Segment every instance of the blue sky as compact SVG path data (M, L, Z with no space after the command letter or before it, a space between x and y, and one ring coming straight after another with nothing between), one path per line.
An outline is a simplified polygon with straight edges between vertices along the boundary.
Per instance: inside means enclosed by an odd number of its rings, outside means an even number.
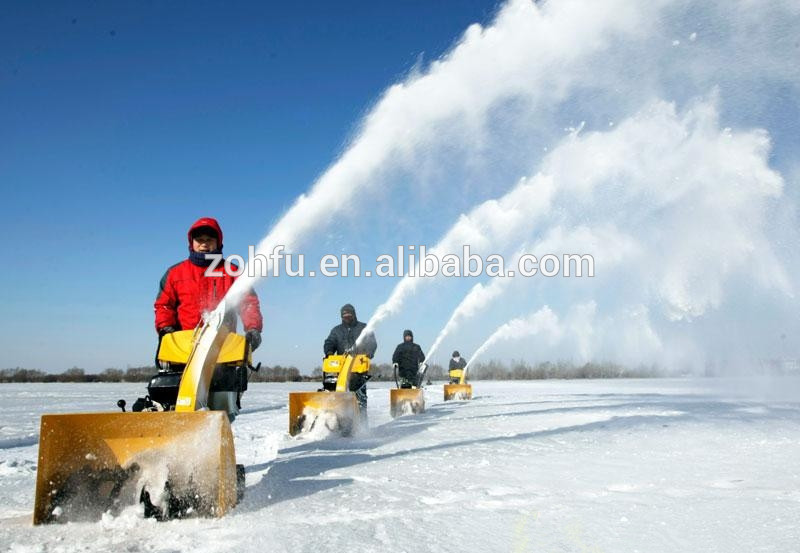
M74 365L95 369L148 362L152 355L152 302L162 270L185 255L185 229L197 216L215 215L225 228L226 251L244 253L247 244L255 243L293 200L338 155L360 117L384 88L409 72L420 60L438 57L471 23L487 21L496 7L491 1L415 2L278 3L246 2L137 3L133 2L19 2L6 7L0 26L0 177L3 191L2 217L11 234L6 253L18 269L1 272L5 310L0 326L0 367L23 365L56 371ZM325 313L327 320L335 324L335 313Z
M297 6L260 3L17 3L0 22L0 215L10 230L6 251L9 262L0 277L4 308L0 323L0 368L19 366L59 371L74 365L92 370L150 363L155 345L152 305L163 270L186 256L185 229L199 216L215 216L225 229L225 254L246 254L315 182L325 182L336 220L312 225L297 247L313 261L325 253L359 253L366 264L400 244L433 246L464 213L515 188L520 178L545 170L555 183L553 205L532 216L547 187L525 201L471 223L494 253L509 253L541 239L555 247L606 252L596 258L598 278L520 280L508 295L488 306L442 345L440 363L454 347L468 355L501 324L549 305L564 330L553 343L526 335L486 353L503 359L596 360L702 366L705 359L757 359L795 353L800 322L796 316L797 244L799 71L794 30L800 16L790 5L731 6L725 1L643 4L630 0L536 3L514 0L500 8L493 2L305 3ZM262 280L257 287L265 318L264 342L255 360L310 369L320 362L322 342L344 302L354 303L365 321L390 294L397 279L319 278ZM378 329L378 362L387 361L404 328L411 328L425 350L477 279L441 279L419 288ZM619 259L613 248L627 241L636 245ZM339 172L327 170L341 159L358 159ZM492 27L466 31L473 22Z

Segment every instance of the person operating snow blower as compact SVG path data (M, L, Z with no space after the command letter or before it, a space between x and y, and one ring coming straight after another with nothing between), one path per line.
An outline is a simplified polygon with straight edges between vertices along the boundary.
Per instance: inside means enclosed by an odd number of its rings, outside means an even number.
M405 389L419 386L418 380L421 364L425 361L425 356L420 346L414 342L413 332L410 330L404 330L403 335L403 342L398 344L392 357L393 365L399 377L399 387Z
M341 323L333 328L323 343L324 356L352 354L356 355L363 354L372 360L377 348L377 343L374 335L371 331L363 339L360 344L356 347L359 338L366 327L365 323L357 320L355 308L350 304L346 304L340 309ZM370 376L364 373L354 373L350 379L350 391L355 392L362 415L366 415L367 399L367 382ZM333 373L329 374L323 372L323 390L332 391L336 390L337 375Z
M467 360L465 358L461 357L459 351L455 350L452 354L452 356L449 362L449 372L450 384L459 384L463 375L463 371L467 364Z
M189 258L168 268L161 280L158 295L154 305L155 315L155 325L160 341L167 335L182 330L193 330L200 322L203 315L215 309L237 278L224 271L221 262L216 270L220 276L209 276L205 274L214 259L205 254L222 254L223 244L223 234L219 223L213 218L205 217L197 220L188 230ZM246 367L239 367L235 370L225 370L220 366L215 369L210 388L209 406L214 410L227 410L231 422L239 412L241 395L246 388L247 378ZM244 327L246 340L251 352L260 346L263 323L258 297L250 289L241 300L238 311ZM236 312L227 312L225 323L232 333L236 331ZM160 369L174 373L175 367L165 367L159 364Z
M344 436L350 436L360 428L367 428L367 382L369 378L370 361L376 351L377 345L374 334L370 331L365 331L367 325L357 320L355 309L350 303L340 308L341 324L333 327L323 344L322 380L323 387L315 392L290 392L289 397L289 434L293 436L302 433L324 428L328 431Z
M143 504L145 516L162 520L192 516L222 516L236 506L245 492L245 467L237 463L230 423L238 412L240 395L246 388L248 370L253 369L251 353L261 342L262 319L257 296L250 290L234 305L225 298L236 278L221 271L215 275L205 274L211 262L205 254L222 252L222 231L215 219L201 218L188 231L189 258L169 268L162 279L155 305L155 326L160 338L155 361L160 370L147 384L148 395L135 401L131 412L126 412L124 399L116 402L122 412L44 414L41 419L33 524L97 520L132 505ZM247 335L236 334L237 312L243 323Z

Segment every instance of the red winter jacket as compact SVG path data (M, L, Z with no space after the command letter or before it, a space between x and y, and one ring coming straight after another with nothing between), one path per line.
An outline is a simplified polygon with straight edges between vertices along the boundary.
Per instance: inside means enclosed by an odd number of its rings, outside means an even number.
M159 292L154 305L155 315L155 326L157 331L169 326L185 330L195 328L201 320L202 314L213 310L220 302L235 281L235 277L226 274L221 264L215 270L224 274L217 277L205 277L207 267L199 266L187 259L170 267L161 279ZM245 331L253 329L261 331L263 323L258 298L252 290L243 296L239 308L239 312ZM199 227L212 227L217 233L220 250L222 246L222 230L214 218L201 218L192 225L188 232L190 252L192 231Z

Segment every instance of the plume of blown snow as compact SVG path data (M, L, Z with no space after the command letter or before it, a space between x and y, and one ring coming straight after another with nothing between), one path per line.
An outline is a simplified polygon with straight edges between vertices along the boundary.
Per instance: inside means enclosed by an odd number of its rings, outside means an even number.
M289 209L257 247L257 253L268 254L279 244L293 251L383 181L383 175L402 167L414 181L420 160L446 146L480 151L504 132L503 124L511 120L523 143L548 147L546 157L540 149L507 154L534 176L520 180L506 196L487 202L462 217L433 250L451 251L466 242L484 250L536 235L547 236L552 228L573 229L582 225L595 235L602 225L630 236L635 246L617 266L620 279L612 284L598 276L593 291L599 321L614 318L649 321L654 338L646 343L669 349L664 322L679 325L706 317L732 300L740 290L756 290L766 298L774 292L793 299L795 290L775 243L796 244L796 230L778 237L769 230L771 206L784 200L782 176L770 164L771 141L781 137L758 125L775 120L770 109L780 95L795 107L800 80L800 66L793 56L800 15L796 2L658 0L654 2L557 0L539 3L514 0L503 5L490 26L472 25L448 54L402 82L388 88L365 118L345 151ZM424 279L402 279L369 321L372 326L400 311ZM245 272L229 295L230 304L255 282ZM677 342L700 344L707 338L684 325ZM770 317L775 326L789 324L785 315ZM797 266L796 247L782 256ZM556 294L568 284L548 280ZM586 348L610 347L587 338ZM498 152L492 154L487 164L501 165ZM561 128L578 127L564 141ZM541 291L542 281L529 281L529 288ZM792 125L781 127L784 140Z
M433 344L429 349L426 360L432 359L445 339L457 330L462 323L470 319L480 312L501 296L513 277L505 276L492 279L488 284L478 283L472 287L454 310L447 322L437 336ZM512 266L516 264L522 255L527 252L527 246L523 246L512 258Z
M592 308L583 312L583 321L555 355L589 358L595 356L635 363L671 360L680 365L690 356L702 362L707 334L689 323L710 315L725 305L735 306L743 289L769 298L774 293L792 301L797 291L769 233L770 208L783 194L783 178L769 165L770 138L761 128L735 131L719 126L718 98L713 94L692 104L681 114L673 103L655 100L610 130L571 134L544 159L540 172L528 181L553 183L548 202L559 208L530 214L541 237L531 249L541 252L588 252L594 256L597 276L582 285L583 295L592 300ZM481 286L462 301L486 309L490 302L479 302L477 298L489 296L493 302L501 301L505 292L513 289L516 301L536 290L549 297L568 298L567 287L576 285L568 279L517 278L488 285L495 293L487 294ZM460 315L456 319L462 325L466 319ZM796 242L796 233L785 236Z
M492 280L488 285L479 283L472 287L468 293L453 312L445 325L437 336L432 346L429 348L426 360L433 359L442 343L451 333L455 332L462 322L469 319L482 308L490 304L494 299L500 295L503 285L508 282L507 278L500 278Z
M572 137L545 160L542 171L564 185L562 205L570 205L570 219L599 220L614 224L636 237L638 255L629 262L629 276L635 277L640 302L656 302L669 320L693 319L720 305L724 298L726 283L737 272L759 288L776 289L792 298L794 289L767 233L769 206L783 193L783 177L769 166L770 139L762 129L734 131L720 127L716 97L696 102L680 115L673 103L655 101L611 132L594 132Z
M465 375L472 364L486 351L499 342L505 340L513 340L543 334L550 340L558 339L563 332L557 316L547 305L525 317L519 317L511 320L497 328L473 353L464 370Z
M544 109L563 100L571 88L584 82L586 65L590 57L604 50L615 36L640 36L648 23L649 15L663 0L649 3L646 10L634 2L615 0L603 3L565 1L537 4L527 0L511 0L500 9L494 21L486 27L476 24L469 27L453 49L426 69L388 88L364 119L350 144L343 153L314 183L309 192L300 196L256 247L256 254L268 255L279 245L290 251L296 248L314 232L335 220L362 193L379 182L379 175L393 165L413 167L416 153L440 139L442 128L464 127L458 134L465 141L481 141L490 110L509 100L524 99L526 104ZM228 303L233 306L258 278L245 271L228 293Z
M531 246L524 246L511 257L511 267L515 267L523 254L537 252L566 251L592 251L593 255L603 260L606 269L630 257L638 249L634 238L622 232L612 225L599 225L594 229L582 225L568 231L559 226L550 229L545 235ZM445 339L457 331L460 326L479 314L487 310L511 288L512 284L525 285L524 281L528 277L522 277L518 271L511 276L494 277L488 284L479 283L472 287L457 306L429 349L427 359L432 359Z
M530 179L522 179L508 192L500 198L487 200L475 207L467 214L462 214L457 221L436 244L428 252L440 258L448 253L459 254L463 245L468 244L476 251L498 250L529 234L536 224L538 215L546 211L550 204L553 190L552 180L547 177ZM407 299L413 295L422 283L432 281L433 277L420 278L409 274L403 277L393 289L386 301L379 305L374 314L370 317L367 328L372 331L382 321L400 311Z

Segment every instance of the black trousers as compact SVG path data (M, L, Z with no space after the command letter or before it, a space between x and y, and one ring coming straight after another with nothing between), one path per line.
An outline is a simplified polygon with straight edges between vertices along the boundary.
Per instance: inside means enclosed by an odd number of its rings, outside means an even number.
M351 376L350 383L350 391L355 392L359 407L360 407L362 414L366 414L367 402L367 384L368 378L365 374L357 373Z

